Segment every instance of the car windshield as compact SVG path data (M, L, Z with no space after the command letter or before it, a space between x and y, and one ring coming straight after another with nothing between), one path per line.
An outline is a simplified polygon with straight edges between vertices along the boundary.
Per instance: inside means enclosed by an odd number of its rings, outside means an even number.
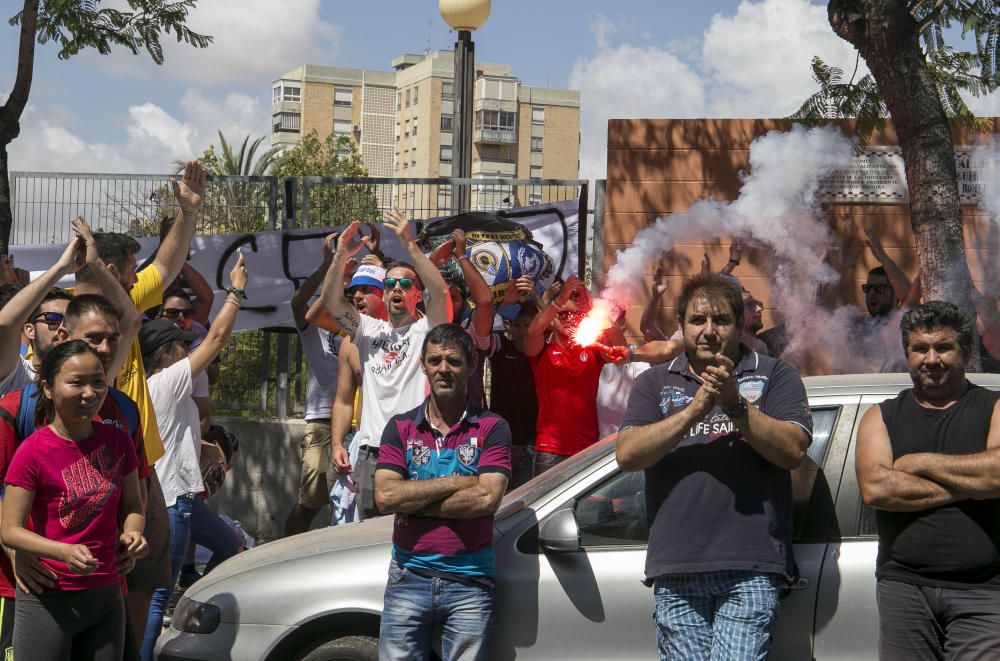
M494 517L494 521L500 521L520 511L553 489L571 480L574 476L587 470L593 465L607 458L608 454L613 451L616 434L612 434L559 464L507 494L503 500L501 508Z

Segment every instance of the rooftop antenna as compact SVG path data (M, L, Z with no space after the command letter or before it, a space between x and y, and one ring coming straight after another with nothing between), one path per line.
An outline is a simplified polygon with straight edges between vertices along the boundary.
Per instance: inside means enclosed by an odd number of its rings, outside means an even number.
M424 54L429 55L431 51L431 41L432 25L432 21L428 20L428 31L426 40L426 44Z

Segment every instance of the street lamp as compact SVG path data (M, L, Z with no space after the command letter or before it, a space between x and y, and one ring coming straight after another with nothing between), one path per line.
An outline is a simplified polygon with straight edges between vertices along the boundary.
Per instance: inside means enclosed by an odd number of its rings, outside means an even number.
M472 160L472 147L474 64L474 45L471 32L483 26L488 18L491 8L491 0L439 0L439 10L445 21L458 35L455 48L453 115L453 162L452 177L471 178ZM456 212L467 211L470 206L470 186L459 186L458 195L454 196Z

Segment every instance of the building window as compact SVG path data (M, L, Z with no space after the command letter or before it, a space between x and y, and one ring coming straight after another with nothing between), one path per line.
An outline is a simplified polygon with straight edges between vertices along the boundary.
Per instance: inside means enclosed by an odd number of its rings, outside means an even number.
M453 132L453 115L445 114L441 116L441 132Z
M418 132L418 128L417 119L415 116L412 121L412 136L416 136Z
M542 167L532 166L530 169L530 178L542 178Z
M477 112L475 116L476 128L486 130L494 130L513 131L515 127L516 112L483 110Z
M544 107L532 107L532 124L544 124L544 119L545 111Z
M453 81L442 81L442 100L453 100Z
M301 127L300 122L301 116L297 113L282 112L272 116L272 129L274 133L283 132L299 132Z
M532 137L531 142L530 151L532 152L539 153L543 151L543 137Z
M338 135L350 135L353 129L351 120L337 120L335 119L333 123L333 132Z
M535 192L531 192L528 196L528 201L529 205L538 205L542 203L542 197L541 193Z
M353 102L353 92L351 88L338 88L340 87L334 89L334 106L343 106L350 107Z
M417 105L418 101L418 96L419 88L420 87L416 86L413 89L413 105Z
M440 148L440 161L443 163L452 163L452 146L448 145L442 145Z
M396 109L397 111L401 110L401 103L402 93L397 91L396 96Z
M409 108L411 101L411 92L408 88L405 93L405 106Z
M286 83L279 83L273 86L273 101L276 103L282 101L300 102L301 98L301 86L297 84L293 85Z

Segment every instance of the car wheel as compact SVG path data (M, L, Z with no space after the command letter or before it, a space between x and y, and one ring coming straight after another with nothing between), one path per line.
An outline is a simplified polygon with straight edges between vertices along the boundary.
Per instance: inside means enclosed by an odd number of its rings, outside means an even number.
M378 661L378 639L372 636L348 635L324 642L314 648L301 658L301 661Z

